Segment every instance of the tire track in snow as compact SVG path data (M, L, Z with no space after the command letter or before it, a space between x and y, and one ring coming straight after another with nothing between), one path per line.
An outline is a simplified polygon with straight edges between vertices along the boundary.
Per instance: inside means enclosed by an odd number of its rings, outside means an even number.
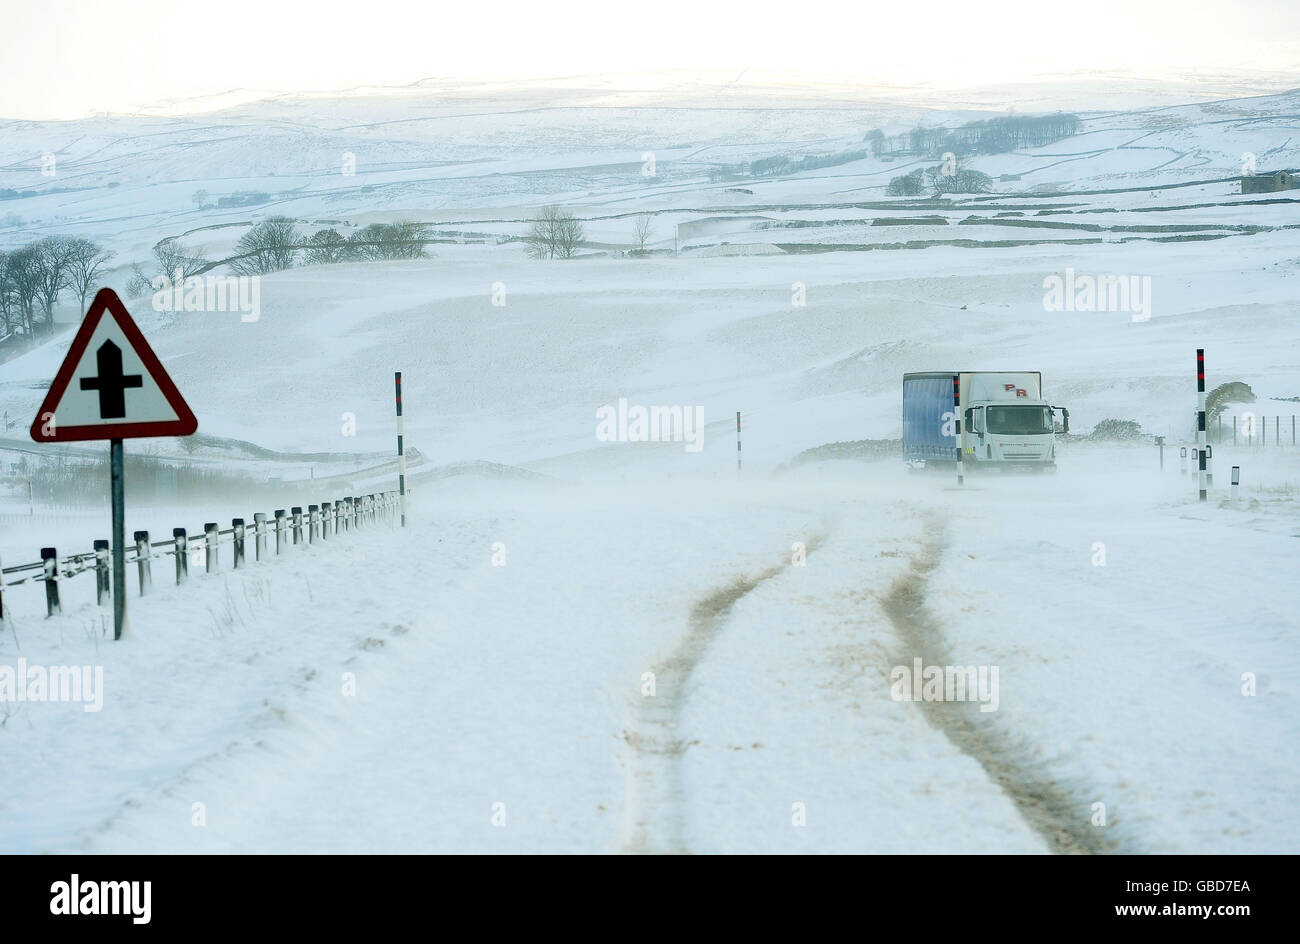
M917 701L928 722L961 751L976 760L1013 803L1028 825L1039 833L1054 854L1114 854L1124 851L1108 830L1092 827L1079 798L1081 792L1059 781L1047 766L1032 761L1004 728L979 711L976 702ZM930 577L939 564L946 543L943 524L933 520L927 525L921 551L913 558L909 572L896 580L881 603L907 651L895 664L912 665L912 659L920 655L924 665L955 665L940 625L924 606Z
M677 724L691 674L724 625L734 605L757 586L784 571L791 563L787 560L753 575L739 575L727 584L706 594L692 606L688 619L688 630L668 655L650 667L655 679L655 696L642 696L633 729L624 732L624 739L633 752L627 771L623 853L688 854L684 838L683 821L684 800L677 761L692 743L681 739ZM818 533L805 540L806 554L812 554L825 539L826 533Z

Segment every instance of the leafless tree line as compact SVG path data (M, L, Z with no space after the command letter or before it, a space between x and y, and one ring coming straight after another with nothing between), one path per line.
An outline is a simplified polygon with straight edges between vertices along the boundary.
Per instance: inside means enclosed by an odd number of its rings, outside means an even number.
M1075 115L1064 112L1045 115L1007 115L985 120L969 122L956 128L932 127L917 127L904 134L888 136L878 129L868 132L865 139L870 145L875 156L906 154L938 157L945 153L958 155L1005 153L1019 147L1038 147L1053 143L1078 133L1081 120Z
M430 239L426 225L412 221L399 221L392 223L373 223L345 237L332 228L320 229L305 238L292 219L276 217L261 222L244 234L236 244L234 254L228 261L231 271L239 275L261 275L290 268L297 264L315 265L355 261L372 261L396 259L417 259L425 256L425 243Z
M220 265L226 265L234 275L258 276L288 269L295 266L392 259L415 259L424 257L428 233L425 224L408 221L371 224L345 237L333 228L320 229L306 237L290 217L273 217L260 222L247 231L236 243L232 255L224 259L209 260L200 251L188 248L175 237L161 241L154 247L150 270L138 264L126 289L130 295L144 294L152 289L154 279L163 276L172 281L201 274Z
M970 169L959 169L946 174L942 166L927 168L918 168L908 174L892 178L885 191L890 196L920 196L928 191L934 194L947 193L989 193L993 186L992 178L981 172Z
M34 336L41 329L49 331L53 329L53 311L64 291L76 297L83 309L112 253L91 240L79 237L52 236L40 239L10 252L0 251L0 339L18 335Z

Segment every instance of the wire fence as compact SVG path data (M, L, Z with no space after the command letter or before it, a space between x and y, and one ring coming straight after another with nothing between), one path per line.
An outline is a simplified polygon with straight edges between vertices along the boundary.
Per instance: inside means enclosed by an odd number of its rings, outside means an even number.
M1210 443L1257 447L1297 446L1297 415L1258 416L1251 413L1228 418L1220 415L1215 423L1209 424Z
M222 529L214 522L206 523L201 534L192 535L184 528L174 528L171 540L151 541L149 531L134 531L134 545L125 548L127 565L135 564L140 596L148 595L153 585L152 561L173 558L176 586L188 581L191 564L213 574L219 570L222 547L230 547L231 568L238 570L248 567L246 548L251 537L255 562L283 554L290 546L321 543L349 532L380 523L395 524L399 503L397 491L387 491L307 505L275 510L273 514L255 513L250 526L244 518L233 518L230 527ZM40 549L41 561L0 568L0 622L5 618L4 593L8 588L41 582L45 588L47 617L62 613L59 582L86 573L95 573L97 605L108 605L111 601L110 546L107 540L94 540L92 550L61 557L53 546Z

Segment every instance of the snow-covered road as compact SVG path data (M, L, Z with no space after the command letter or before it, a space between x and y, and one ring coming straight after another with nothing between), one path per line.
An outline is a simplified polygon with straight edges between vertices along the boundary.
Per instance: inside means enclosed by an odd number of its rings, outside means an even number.
M1175 470L1154 473L1148 455L1119 450L1072 457L1057 477L975 479L961 492L941 478L904 476L894 463L830 463L730 482L601 478L584 485L458 477L422 487L407 532L375 528L236 574L203 577L181 594L169 589L133 606L133 640L102 644L85 627L95 608L87 603L52 621L21 621L22 652L29 662L103 664L104 710L90 714L73 705L9 705L0 842L7 851L173 851L1279 851L1300 849L1300 835L1284 814L1295 771L1297 661L1276 658L1295 647L1288 587L1250 581L1251 559L1291 551L1296 518L1287 502L1197 506ZM890 670L918 658L1000 668L997 711L894 700ZM921 587L930 636L912 635L898 621L899 588ZM1122 493L1096 472L1119 463L1138 484ZM1242 696L1242 672L1257 673L1258 695ZM1155 557L1174 561L1174 569L1144 570Z

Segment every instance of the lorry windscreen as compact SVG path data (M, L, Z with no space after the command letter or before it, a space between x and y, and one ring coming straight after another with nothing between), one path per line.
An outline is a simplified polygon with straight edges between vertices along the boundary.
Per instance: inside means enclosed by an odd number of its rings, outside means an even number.
M987 411L987 429L989 433L1008 435L1042 435L1053 432L1053 420L1050 408L1038 406L988 406Z

